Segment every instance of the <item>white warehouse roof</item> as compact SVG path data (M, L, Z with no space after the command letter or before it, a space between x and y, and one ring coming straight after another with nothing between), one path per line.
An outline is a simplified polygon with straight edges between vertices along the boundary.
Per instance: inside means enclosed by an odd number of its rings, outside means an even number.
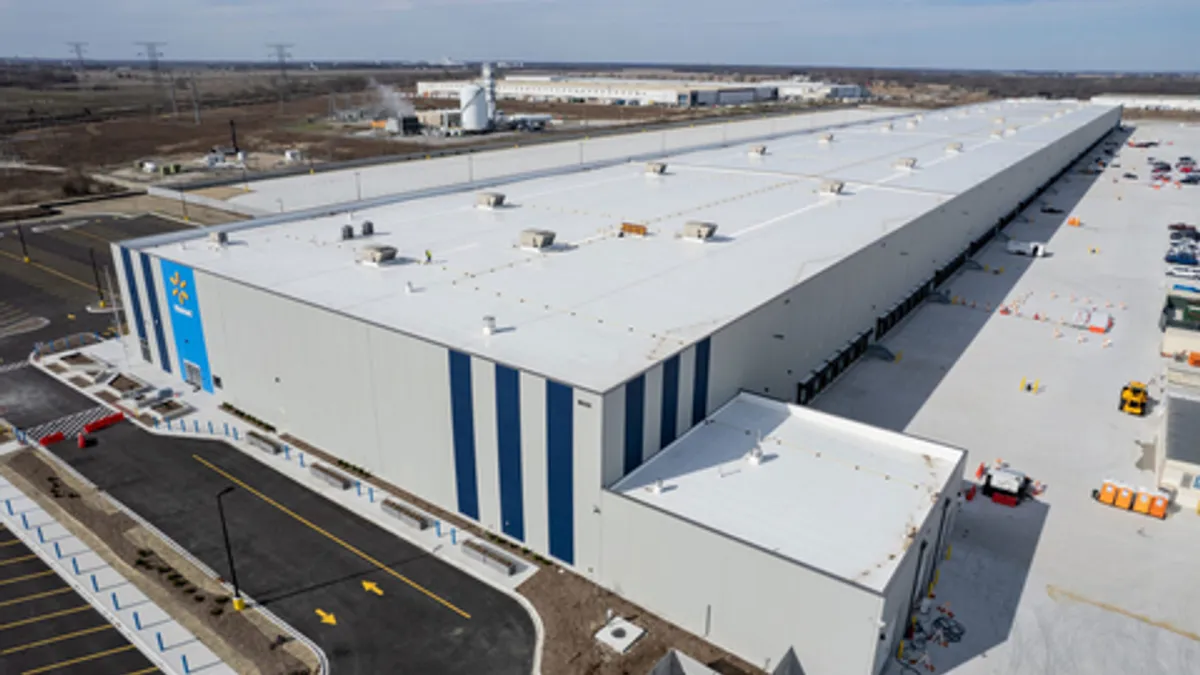
M746 144L671 155L666 175L646 175L641 162L517 181L491 188L507 195L507 206L494 210L477 208L474 193L466 191L367 208L353 214L354 222L373 221L376 233L372 238L339 241L346 214L275 224L246 223L228 234L232 245L218 249L202 241L139 244L158 256L593 391L604 392L977 184L1109 109L1068 102L1005 102L963 110L926 113L915 128L898 121L890 132L877 122L837 129L833 143L819 143L816 133L798 133L769 141L766 155L751 155ZM416 262L430 250L434 264L403 264L377 268L356 264L356 251L368 243L391 245ZM558 236L552 250L535 252L518 247L522 230L551 230ZM705 243L677 238L687 222L697 220L716 223L717 238ZM843 197L819 196L820 185L830 179L846 181ZM649 237L619 236L622 221L646 225ZM1000 139L991 134L999 114L1019 130ZM481 330L484 316L494 316L498 331L489 337ZM916 158L916 170L894 167L899 158ZM947 153L949 142L962 143L962 153Z
M904 555L913 534L921 529L947 483L954 479L964 451L743 392L609 490L871 590L883 592ZM751 464L745 457L757 444L763 451L759 465Z

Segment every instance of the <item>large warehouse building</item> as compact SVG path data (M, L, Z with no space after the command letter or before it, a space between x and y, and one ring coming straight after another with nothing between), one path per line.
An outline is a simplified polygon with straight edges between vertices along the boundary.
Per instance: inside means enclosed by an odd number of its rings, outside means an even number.
M545 75L541 76L508 76L495 83L496 97L503 99L535 101L578 101L611 104L680 106L685 107L742 104L776 99L776 86L766 84L704 81L602 78ZM458 99L462 89L474 83L467 81L429 81L417 83L417 97Z
M493 186L504 196L476 195L470 186L378 204L125 242L114 250L133 340L144 358L260 419L339 456L443 508L545 555L756 664L773 663L793 648L809 675L877 673L902 636L904 620L931 580L953 517L961 475L962 451L840 420L802 407L959 268L1001 225L1119 123L1120 109L1072 102L1010 101L801 132L668 155L661 164L620 163L583 170L573 166Z

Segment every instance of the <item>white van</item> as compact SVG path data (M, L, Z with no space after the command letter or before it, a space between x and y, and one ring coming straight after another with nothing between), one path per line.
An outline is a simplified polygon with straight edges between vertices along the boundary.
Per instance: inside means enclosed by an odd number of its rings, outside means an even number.
M1045 254L1045 245L1042 243L1029 242L1014 240L1009 240L1006 245L1007 252L1011 254L1035 257L1043 257Z

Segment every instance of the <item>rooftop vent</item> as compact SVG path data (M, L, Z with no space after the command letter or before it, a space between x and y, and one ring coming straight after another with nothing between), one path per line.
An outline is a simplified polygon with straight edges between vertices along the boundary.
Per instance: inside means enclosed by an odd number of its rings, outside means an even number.
M1015 126L1009 126L1005 131L1005 135L1010 136L1014 135L1017 131L1019 127Z
M917 114L914 118L918 121L923 121L926 115L922 114Z
M910 129L914 129L918 126L919 122L915 118L907 121L905 126Z
M482 322L482 331L485 336L493 335L496 331L496 321L494 316L488 315L483 317Z
M818 139L819 143L827 144L833 141L834 135L831 133L821 133Z
M228 234L224 231L214 231L209 233L208 238L211 243L220 246L225 246L228 242Z
M522 248L539 249L544 249L553 245L555 238L555 232L547 230L533 229L526 229L521 232L520 237L520 244Z
M505 199L505 195L497 192L483 192L477 194L476 206L483 208L498 208L504 205Z
M881 131L886 132L890 132L893 128L893 124L890 122L888 122L881 127Z
M645 167L645 174L660 175L664 174L667 168L667 164L663 162L648 162Z
M917 163L917 159L912 157L904 157L896 160L893 164L893 168L908 169L914 169Z
M684 224L682 232L682 236L687 239L692 239L702 241L710 240L714 235L717 229L717 225L711 222L697 221L690 221Z
M397 257L398 250L393 246L378 244L369 244L360 249L357 256L358 262L377 265L395 261Z
M368 237L374 235L374 226L372 221L366 219L361 225L361 235L364 237Z
M994 124L1001 125L1005 124L1005 118L1003 117L997 117L993 119Z
M348 224L342 226L341 231L341 238L343 241L352 240L354 237L354 229L352 225Z
M963 150L963 144L960 142L954 142L947 144L946 149L947 153L961 153Z
M830 181L826 181L822 183L819 189L819 193L823 195L838 195L842 193L844 188L844 183L841 181L836 181L832 180Z
M752 465L758 465L762 463L764 455L763 451L760 445L756 444L746 455L747 462Z
M762 156L766 154L767 145L754 145L749 150L749 155L754 156Z
M991 137L995 138L999 138L1003 136L1003 132L1000 130L993 130L990 135Z

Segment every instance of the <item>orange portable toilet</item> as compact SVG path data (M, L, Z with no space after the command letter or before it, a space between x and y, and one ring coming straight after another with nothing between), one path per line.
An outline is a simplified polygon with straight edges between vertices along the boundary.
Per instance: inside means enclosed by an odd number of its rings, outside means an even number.
M1115 484L1111 481L1105 480L1096 497L1099 502L1109 505L1113 505L1116 495L1117 490Z
M1150 508L1152 497L1151 493L1140 487L1136 493L1132 509L1135 512L1143 514L1148 514Z
M1161 519L1165 519L1169 502L1168 496L1161 493L1151 494L1150 505L1148 515Z
M1116 498L1113 504L1116 508L1127 510L1131 508L1134 497L1134 491L1132 488L1125 486L1117 486L1117 491Z

